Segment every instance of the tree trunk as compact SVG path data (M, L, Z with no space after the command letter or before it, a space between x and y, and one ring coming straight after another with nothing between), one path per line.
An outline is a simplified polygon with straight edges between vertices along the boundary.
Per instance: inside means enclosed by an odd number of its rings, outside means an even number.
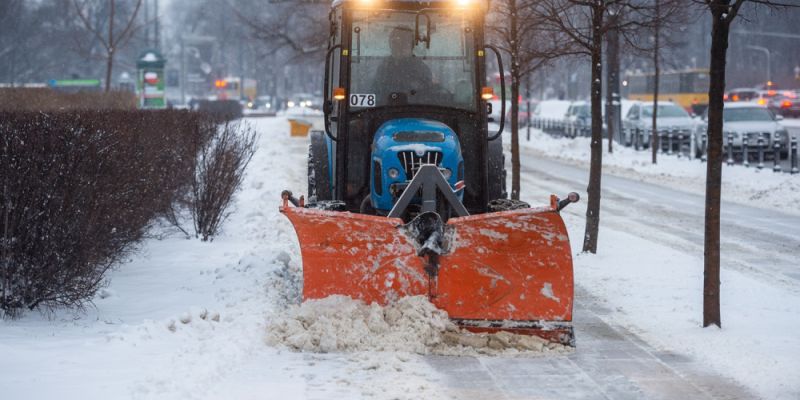
M653 110L652 115L651 147L652 155L652 164L657 164L657 156L660 145L659 140L657 122L659 89L660 81L660 64L659 60L660 42L660 28L659 24L660 20L660 0L655 0L655 7L654 46L653 58L654 66Z
M620 68L619 49L619 35L617 29L610 29L606 36L607 46L606 52L607 66L606 85L607 89L606 94L606 116L605 120L608 134L608 152L613 153L613 141L616 136L620 134L619 130L620 112L620 89L619 72ZM612 17L615 25L618 17L616 15Z
M592 130L590 168L589 182L587 190L588 200L586 215L587 219L583 247L583 252L596 253L599 228L599 221L601 186L602 162L602 127L601 104L602 98L601 94L602 88L602 39L601 29L603 22L604 8L600 2L592 6L592 22L593 30L592 34L591 73L591 126Z
M520 82L519 59L519 46L517 13L516 0L509 0L510 21L511 51L511 65L510 69L511 75L511 145L512 171L512 185L511 198L518 201L520 197L520 171L519 148L519 94Z
M111 88L111 82L113 65L114 51L112 50L108 52L107 60L106 73L105 88L105 92L109 92Z
M115 13L115 6L116 0L110 0L110 7L108 31L107 64L106 76L105 85L105 92L109 92L111 87L111 82L113 65L113 61L116 49L115 47L116 43L115 43L113 34Z
M712 8L712 38L710 54L710 78L707 137L708 141L708 154L706 188L704 254L703 326L716 325L721 328L720 303L720 225L721 181L723 154L723 96L725 88L725 73L729 31L729 20L723 16L722 8Z

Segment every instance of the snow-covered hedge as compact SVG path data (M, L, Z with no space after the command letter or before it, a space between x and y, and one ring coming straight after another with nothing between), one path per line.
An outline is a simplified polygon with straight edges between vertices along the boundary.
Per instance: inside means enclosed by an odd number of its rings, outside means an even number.
M0 113L0 265L0 316L16 316L28 309L84 306L102 285L105 272L126 256L143 236L154 218L170 210L178 197L190 188L198 150L216 127L198 114L184 111L76 111L53 113L32 112Z
M98 92L87 92L69 93L61 92L48 88L0 88L0 110L8 112L13 111L60 111L80 109L107 110L134 110L137 105L137 97L131 92L124 91Z

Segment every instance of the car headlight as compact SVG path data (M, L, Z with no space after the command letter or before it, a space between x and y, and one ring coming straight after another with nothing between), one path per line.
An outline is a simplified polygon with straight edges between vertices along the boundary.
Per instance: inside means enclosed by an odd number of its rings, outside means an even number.
M387 172L388 176L393 179L395 179L399 177L399 171L395 168L389 168Z
M290 109L291 108L295 106L295 103L292 101L288 101L287 105Z
M452 171L450 169L446 168L440 168L440 170L442 174L446 180L449 180L452 175Z

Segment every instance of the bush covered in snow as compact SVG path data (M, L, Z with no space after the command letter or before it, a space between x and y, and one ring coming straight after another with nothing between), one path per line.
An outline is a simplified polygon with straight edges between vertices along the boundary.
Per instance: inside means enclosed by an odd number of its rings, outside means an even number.
M104 273L128 254L145 233L154 218L170 210L174 201L191 187L197 151L216 127L199 114L182 111L73 111L53 113L33 112L0 113L0 252L0 315L15 317L27 309L85 305L103 284Z
M236 122L225 124L215 131L214 135L203 143L198 152L198 158L188 203L188 207L192 215L196 235L206 241L217 233L221 224L227 218L227 211L234 194L239 188L243 179L245 170L255 151L256 133L248 126Z

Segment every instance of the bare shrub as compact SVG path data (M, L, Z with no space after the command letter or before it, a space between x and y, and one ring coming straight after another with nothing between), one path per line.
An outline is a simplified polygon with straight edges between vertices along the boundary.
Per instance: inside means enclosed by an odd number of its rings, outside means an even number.
M245 170L255 152L255 145L257 136L254 130L247 125L239 123L227 123L212 130L213 134L210 139L201 144L199 149L189 205L193 220L195 232L203 241L207 241L217 233L221 224L228 216L228 209L234 194L240 187L243 179Z
M27 309L84 306L103 285L106 271L126 258L143 237L154 218L170 209L172 203L192 184L197 144L201 142L204 121L195 113L176 111L149 112L143 111L82 111L46 114L39 112L0 113L0 257L0 316L16 317Z

